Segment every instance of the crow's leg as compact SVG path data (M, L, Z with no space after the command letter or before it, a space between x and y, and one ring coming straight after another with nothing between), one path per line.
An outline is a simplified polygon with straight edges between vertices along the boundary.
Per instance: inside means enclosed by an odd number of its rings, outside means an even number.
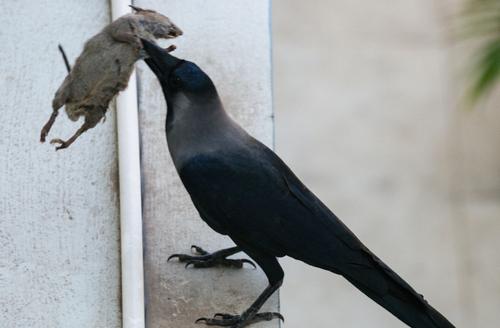
M244 263L247 263L255 267L255 265L252 261L245 259L228 259L227 257L237 253L242 250L237 246L225 249L220 250L212 253L207 252L202 248L194 245L190 247L196 255L178 254L174 254L170 256L167 260L168 261L176 257L180 262L185 262L187 267L192 264L196 268L205 268L219 266L238 268L242 268Z
M255 254L249 253L249 254L264 270L269 280L269 285L258 297L249 308L240 315L234 315L223 313L217 313L211 318L199 318L195 323L204 323L210 326L224 326L234 328L242 328L257 322L265 321L269 321L277 318L284 321L283 317L280 313L274 312L258 312L262 306L267 300L282 284L284 273L275 257L269 256L255 256Z
M280 313L274 312L266 312L258 313L258 311L267 300L281 285L281 281L273 285L268 286L248 309L240 315L234 315L223 313L217 313L211 318L200 318L196 320L196 323L204 323L210 326L229 326L233 328L238 328L245 327L254 323L271 320L277 318L284 321L283 317Z

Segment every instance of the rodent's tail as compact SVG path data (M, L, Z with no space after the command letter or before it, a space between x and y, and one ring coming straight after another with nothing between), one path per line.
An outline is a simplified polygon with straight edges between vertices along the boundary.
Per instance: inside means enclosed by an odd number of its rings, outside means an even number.
M59 44L58 47L59 51L60 51L64 61L65 65L67 69L67 72L70 73L71 71L71 67L69 63L68 59L64 50L61 44Z

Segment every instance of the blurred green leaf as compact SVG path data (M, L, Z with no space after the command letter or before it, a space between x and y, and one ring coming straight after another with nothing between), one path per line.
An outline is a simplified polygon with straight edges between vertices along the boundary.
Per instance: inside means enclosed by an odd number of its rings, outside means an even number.
M469 93L469 98L473 104L492 90L500 78L500 0L469 0L466 4L463 11L460 37L464 39L472 39L477 41L479 45L477 55L477 59L473 61L472 74L472 84Z
M471 99L474 103L482 96L486 94L498 81L500 77L500 39L496 42L487 43L480 51L480 57L475 66L476 76L471 91Z

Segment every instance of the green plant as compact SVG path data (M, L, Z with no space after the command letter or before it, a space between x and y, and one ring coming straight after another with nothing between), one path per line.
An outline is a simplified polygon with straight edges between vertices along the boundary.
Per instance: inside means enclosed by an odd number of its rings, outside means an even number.
M490 92L494 87L500 78L500 0L469 0L466 4L462 19L462 26L463 36L468 39L471 38L478 43L478 51L473 60L472 73L471 71L472 79L468 95L471 102L473 104Z

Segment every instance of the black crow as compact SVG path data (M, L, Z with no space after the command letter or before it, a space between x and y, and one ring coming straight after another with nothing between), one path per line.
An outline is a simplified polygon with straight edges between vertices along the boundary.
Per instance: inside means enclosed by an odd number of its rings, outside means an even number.
M167 104L166 132L169 151L181 179L202 219L218 233L229 236L237 246L210 254L195 246L200 256L176 254L172 256L198 267L207 267L221 264L242 266L243 260L229 260L225 258L240 251L249 255L264 271L270 284L248 309L239 315L217 314L212 318L201 318L196 321L218 326L244 327L255 322L283 317L277 312L258 313L263 304L282 284L284 273L277 259L286 255L342 276L365 294L411 327L454 327L451 323L430 305L407 283L375 255L306 187L274 152L251 136L228 116L211 79L194 63L176 58L163 49L143 39L144 50L150 55L145 61L159 79Z

